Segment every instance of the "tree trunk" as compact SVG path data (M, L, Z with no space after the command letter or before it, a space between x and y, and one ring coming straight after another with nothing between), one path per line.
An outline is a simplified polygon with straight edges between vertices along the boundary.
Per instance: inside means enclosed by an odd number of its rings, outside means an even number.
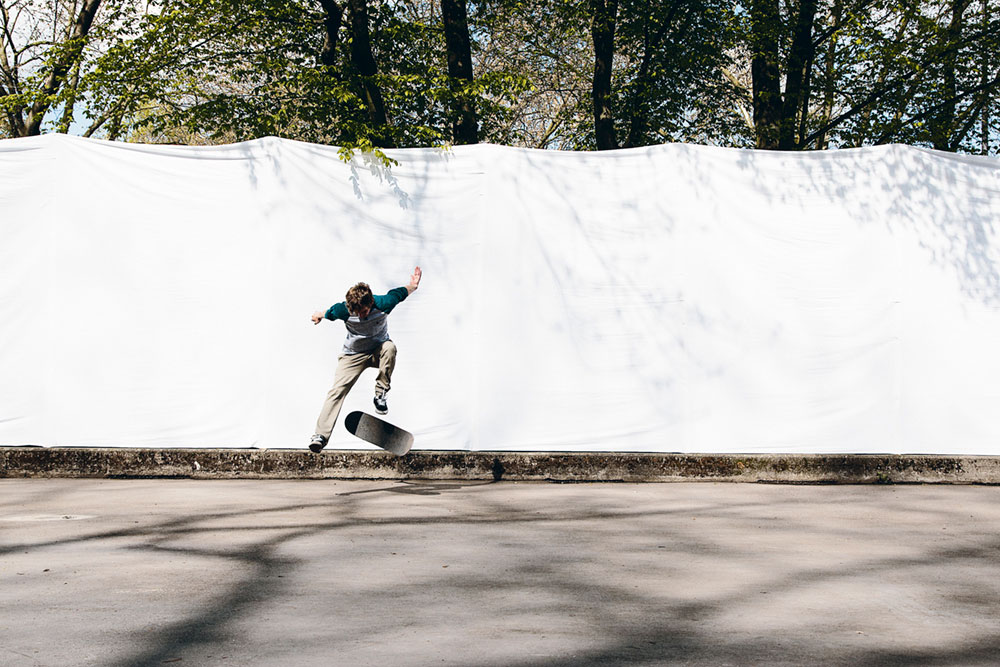
M800 95L799 110L798 133L796 141L796 148L801 149L807 148L805 138L807 134L807 126L809 118L809 113L812 89L812 77L815 54L815 48L813 48L811 56L806 64L802 91Z
M788 59L786 88L783 102L779 141L779 149L784 150L792 150L799 147L801 138L797 136L798 117L800 113L804 121L808 109L806 92L809 85L807 73L813 58L813 44L812 31L816 8L816 0L800 0L798 13L791 48Z
M25 127L23 115L20 109L16 109L8 108L5 113L7 119L9 136L16 137L26 136L25 131ZM7 92L0 82L0 98L14 93Z
M449 76L455 84L473 83L473 73L470 37L467 18L466 0L441 0L441 6L446 45ZM467 92L463 91L452 98L454 119L453 124L453 140L455 144L478 144L478 123L474 105Z
M337 60L337 50L338 38L343 19L344 7L333 0L319 0L324 12L323 24L325 33L323 45L320 54L320 60L323 65L330 67L336 66Z
M382 95L375 78L379 72L372 52L369 28L368 0L349 0L352 36L351 55L353 65L360 76L365 105L369 121L375 130L376 145L390 148L392 144L386 129L388 124L386 110Z
M0 98L20 94L16 60L13 67L6 56L9 37L5 35L0 40ZM8 134L13 137L24 136L25 132L23 111L20 107L16 108L10 106L5 108L5 113L8 125ZM0 17L4 30L10 24L10 18L5 6L0 1ZM13 51L14 45L10 44L9 48Z
M598 150L618 149L619 145L615 136L614 121L610 105L614 43L618 5L618 0L591 0L592 15L592 34L594 47L595 61L592 89L592 94L596 144Z
M931 128L931 136L933 147L938 150L953 151L952 136L955 131L957 86L956 73L956 64L957 46L960 39L963 26L963 15L971 0L953 0L951 6L951 15L948 27L945 30L941 45L945 52L942 62L942 96L945 100L938 113L933 116L933 124Z
M981 155L989 155L989 136L990 96L984 92L986 97L980 113ZM989 77L989 61L984 48L981 63L981 85L986 85ZM985 32L989 23L989 7L988 0L982 0L982 27Z
M57 132L67 134L74 120L74 109L78 94L80 75L80 64L79 60L74 64L73 73L66 84L67 94L63 114L58 126Z
M102 0L85 0L75 21L66 43L62 45L62 51L53 63L52 68L45 79L38 99L32 106L25 121L24 136L32 136L40 134L40 130L43 119L51 104L51 97L56 94L64 83L67 74L72 66L78 62L94 19Z
M777 0L752 0L750 17L751 21L751 42L752 56L751 69L756 147L762 149L779 149L782 112L782 101L780 87L778 36L780 28L779 6Z
M835 86L834 78L836 73L837 47L838 35L841 25L843 5L842 0L834 0L832 11L832 32L829 49L825 62L825 88L823 92L823 109L820 125L825 126L832 116L834 104ZM816 148L820 150L826 149L828 145L825 132L819 135L816 140ZM805 131L801 137L805 138Z

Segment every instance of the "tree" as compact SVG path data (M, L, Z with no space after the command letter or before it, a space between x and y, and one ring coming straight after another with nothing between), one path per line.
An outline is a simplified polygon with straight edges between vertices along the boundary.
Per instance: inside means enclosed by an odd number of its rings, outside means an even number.
M736 42L735 21L731 3L726 0L621 0L616 41L616 56L621 62L615 69L614 113L624 148L661 143L665 140L732 143L735 120L735 89L722 72L732 61L729 52Z
M479 81L495 77L506 83L500 89L502 94L487 96L484 101L493 103L492 113L485 118L480 113L481 135L497 143L543 148L577 148L593 146L592 81L594 63L588 28L589 14L585 4L542 1L528 3L515 0L491 0L473 4L469 20L478 39L473 42L475 64Z
M788 150L903 142L950 150L984 152L1000 128L993 110L1000 84L1000 23L995 0L445 0L25 0L0 0L0 135L15 136L55 131L158 141L231 141L273 135L363 149L485 141L552 148L592 150L680 141Z
M59 129L66 132L72 120L72 110L79 84L81 68L98 12L101 8L102 0L87 0L71 3L66 2L46 3L29 0L0 0L0 102L6 121L5 135L17 137L40 135L46 114L55 106L64 103L67 109Z
M461 0L448 0L438 16L435 3L422 0L260 0L250 5L234 0L174 0L161 11L147 17L136 36L106 53L93 73L95 103L128 107L128 131L168 139L189 132L244 139L269 134L363 149L381 147L476 142L480 125L490 131L496 128L514 91L523 89L518 78L505 71L492 71L473 78L473 56L476 47Z
M778 149L790 150L796 147L802 131L800 120L804 121L808 114L810 87L810 75L813 64L815 46L812 33L817 4L817 0L799 0L788 56L788 62L785 95L781 103L782 112L778 138Z
M955 150L969 143L969 135L997 93L1000 77L982 64L994 60L998 54L997 31L1000 25L989 19L988 0L983 0L984 18L974 21L969 10L974 0L799 0L782 13L777 0L751 0L747 33L754 61L752 98L756 146L760 148L794 150L833 144L846 146L897 141L929 145L942 150ZM821 97L813 100L813 91L820 91ZM979 131L988 136L989 127Z
M369 121L376 139L376 145L392 145L392 141L385 130L388 124L385 105L380 87L376 79L379 73L378 67L373 54L369 28L368 0L348 0L351 29L351 62L357 73L363 93L362 97Z
M740 130L735 101L738 92L722 71L736 38L732 7L728 0L594 0L575 3L540 0L530 3L497 1L499 20L485 26L502 54L490 57L506 59L528 75L533 88L517 101L513 110L527 145L576 149L631 147L674 141L703 141L726 144Z
M448 73L452 84L451 94L453 101L453 139L456 144L478 144L478 123L473 99L469 94L469 90L474 80L472 57L472 49L467 16L466 0L441 0L441 6L447 54Z
M612 81L615 34L618 6L618 0L590 0L592 16L591 31L594 48L594 71L592 83L592 94L595 142L598 150L615 149L619 147L614 126L614 117L611 109Z
M752 57L753 115L756 147L763 149L790 149L796 146L797 120L807 106L809 82L807 69L811 69L814 45L812 33L817 0L799 0L791 23L794 27L790 46L787 50L785 96L781 90L781 40L787 36L782 33L786 24L781 17L778 0L751 0L749 16Z

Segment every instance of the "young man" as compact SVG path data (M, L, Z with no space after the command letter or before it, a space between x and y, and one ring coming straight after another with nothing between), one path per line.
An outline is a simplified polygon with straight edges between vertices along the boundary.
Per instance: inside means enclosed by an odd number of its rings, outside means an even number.
M360 282L347 292L345 301L333 305L326 312L316 311L312 316L313 323L317 324L324 319L345 321L347 336L337 367L333 386L328 393L317 422L316 431L309 444L310 451L319 453L326 445L347 394L367 367L377 367L379 371L376 381L374 405L378 414L386 414L388 410L386 399L395 362L396 346L388 336L387 317L392 309L418 288L422 273L418 265L406 286L393 289L384 295L373 295L369 286Z

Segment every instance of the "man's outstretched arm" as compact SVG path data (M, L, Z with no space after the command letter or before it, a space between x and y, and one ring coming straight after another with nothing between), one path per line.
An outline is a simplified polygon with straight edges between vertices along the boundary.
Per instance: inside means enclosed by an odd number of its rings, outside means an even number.
M384 295L376 295L374 298L376 308L388 314L401 302L409 296L414 291L418 288L422 273L420 267L416 267L407 285L394 288Z
M349 316L345 303L341 302L332 306L326 311L315 311L311 317L314 324L317 324L324 319L329 319L333 320L340 319L346 320Z

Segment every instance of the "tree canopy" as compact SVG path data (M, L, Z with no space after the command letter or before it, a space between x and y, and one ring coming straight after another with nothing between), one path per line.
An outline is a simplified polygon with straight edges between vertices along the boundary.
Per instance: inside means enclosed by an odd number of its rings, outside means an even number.
M1000 47L997 0L367 0L0 0L0 137L60 132L148 142L203 143L242 140L271 135L363 149L479 142L580 150L607 149L677 141L783 150L802 150L901 142L951 151L996 153Z

